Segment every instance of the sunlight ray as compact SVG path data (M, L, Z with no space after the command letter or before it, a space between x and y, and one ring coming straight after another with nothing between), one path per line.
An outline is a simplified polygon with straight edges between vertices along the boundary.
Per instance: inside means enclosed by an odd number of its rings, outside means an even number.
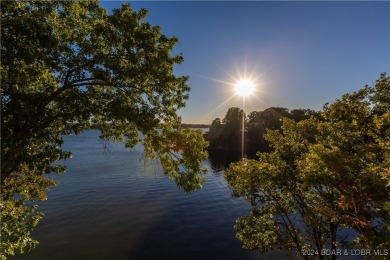
M268 73L274 69L278 65L278 61L259 73L259 68L260 60L258 59L252 69L248 70L248 56L245 54L244 63L240 68L239 63L233 62L233 73L225 70L224 68L218 68L227 76L226 80L200 75L198 77L218 83L212 86L214 87L223 88L225 93L232 93L232 95L214 108L200 119L202 121L210 117L229 102L236 97L239 97L241 101L241 105L238 105L238 101L233 103L236 106L244 105L244 108L247 107L255 110L268 105L264 100L259 97L260 96L272 94L260 87L263 85L267 85L262 79ZM259 101L260 105L256 105L255 100ZM230 86L232 88L226 88L226 86Z
M234 86L234 83L233 83L226 81L221 80L213 78L202 76L202 78L216 82L228 85ZM221 87L223 86L219 86L217 87Z
M227 103L231 100L237 96L237 94L234 94L231 96L223 102L220 104L214 109L207 114L205 115L200 119L201 121L207 118L208 118L208 116L212 115L214 112L218 110Z

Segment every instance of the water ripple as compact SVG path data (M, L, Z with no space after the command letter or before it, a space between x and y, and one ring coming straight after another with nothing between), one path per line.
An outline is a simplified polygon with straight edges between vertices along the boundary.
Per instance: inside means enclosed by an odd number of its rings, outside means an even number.
M249 211L249 206L241 199L233 198L223 175L210 172L207 176L207 182L201 190L187 194L177 188L175 183L162 174L158 164L141 160L142 156L142 147L137 147L129 151L120 144L109 144L109 151L105 151L102 144L98 139L99 131L91 130L79 136L70 136L65 138L64 148L74 153L73 159L66 161L68 168L66 174L53 177L61 182L49 192L49 200L41 204L39 208L47 214L34 232L33 237L41 242L31 254L16 257L16 259L189 259L269 259L286 258L278 254L261 255L242 249L241 244L235 237L233 226L236 219ZM206 160L205 165L210 168L210 164Z

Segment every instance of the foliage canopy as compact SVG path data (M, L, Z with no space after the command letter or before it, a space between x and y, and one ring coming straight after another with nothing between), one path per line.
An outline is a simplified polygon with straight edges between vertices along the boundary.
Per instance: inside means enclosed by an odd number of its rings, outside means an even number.
M71 158L71 153L61 149L63 135L80 133L84 130L93 127L100 129L102 139L125 142L127 147L133 147L140 142L144 145L146 157L159 158L167 175L175 180L178 186L188 191L200 188L203 182L201 162L207 155L204 150L206 145L201 132L178 128L181 122L176 112L185 105L190 88L187 84L188 77L173 75L174 65L183 62L183 55L170 55L179 38L164 36L159 26L152 26L145 20L147 12L144 8L136 12L127 3L109 13L96 1L6 1L1 4L1 77L2 81L1 116L1 174L2 183L1 206L1 257L13 255L15 250L28 251L38 243L30 238L30 233L40 218L41 213L34 213L35 206L27 206L26 202L46 198L46 190L56 182L41 175L50 172L62 173L66 168L57 162ZM143 141L139 136L139 130L144 135Z
M390 245L390 234L389 230L390 218L390 105L390 78L383 73L372 88L368 86L354 93L344 95L333 103L324 106L320 119L314 117L298 122L284 117L281 130L269 130L265 137L274 151L267 153L258 153L259 160L244 160L231 165L225 173L226 180L233 188L233 195L245 197L254 208L250 214L239 219L235 226L238 238L242 241L245 248L265 251L271 249L283 249L288 251L291 256L298 255L308 260L309 256L306 252L319 252L323 249L334 249L345 246L353 246L370 249L388 249ZM340 235L343 230L353 230L358 234L351 243L351 238L344 240ZM318 254L323 259L328 256ZM331 255L332 259L336 259L336 255Z

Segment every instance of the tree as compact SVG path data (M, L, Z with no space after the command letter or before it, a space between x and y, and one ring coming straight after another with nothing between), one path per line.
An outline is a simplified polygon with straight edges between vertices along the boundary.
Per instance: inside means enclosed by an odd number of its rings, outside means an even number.
M289 111L289 115L288 117L295 120L297 122L310 118L312 116L313 116L319 119L321 118L321 116L319 112L309 109L293 109Z
M223 128L223 126L221 122L220 118L216 118L212 123L209 129L209 134L211 139L217 138L220 134Z
M145 21L148 12L144 9L135 12L128 3L108 14L96 0L79 2L73 1L7 1L1 4L1 76L2 80L1 117L1 181L2 185L1 204L1 257L13 255L17 249L22 252L31 250L38 243L30 238L30 233L37 224L41 214L34 211L36 205L26 202L46 198L46 190L56 182L44 177L43 173L62 173L66 169L57 161L69 159L72 154L61 149L63 135L80 133L84 130L93 127L100 128L102 139L125 142L127 148L143 142L146 156L150 158L159 157L165 173L187 192L200 188L203 182L201 162L207 155L204 149L206 145L201 131L172 128L181 123L176 111L184 106L190 89L187 83L188 77L173 75L174 66L184 61L182 55L170 55L178 41L177 37L168 37L162 34L160 27L151 25ZM144 139L140 140L138 130L143 133Z
M282 117L289 117L289 112L287 108L275 107L271 107L261 111L257 111L251 112L248 116L248 123L246 124L248 132L247 137L248 141L250 145L246 147L251 158L255 158L256 152L261 151L269 151L271 150L268 143L263 136L268 130L280 129L282 124Z
M239 108L235 107L230 107L232 108L229 108L225 116L222 121L225 125L235 129L240 127L242 122L242 116L243 110Z
M212 123L209 130L205 135L206 141L207 139L210 143L209 149L211 153L213 151L220 151L239 152L240 150L242 123L243 112L240 108L232 107L228 109L228 110L225 116L222 120L222 124L220 119L216 118Z
M324 249L335 250L348 244L339 235L341 230L353 230L358 234L350 246L373 249L388 249L390 245L389 218L389 206L390 184L389 180L390 132L390 111L388 103L390 94L390 78L383 73L373 87L366 87L352 94L346 94L332 104L325 105L321 115L321 120L315 117L298 122L285 118L281 130L268 131L265 137L274 150L269 153L259 153L259 160L245 160L231 166L225 173L228 182L233 188L233 195L246 197L254 209L250 214L239 219L235 225L237 236L243 243L245 248L265 251L269 249L286 249L291 256L298 255L307 259L317 251L320 259L328 257L320 252ZM336 255L332 254L332 259L336 259Z

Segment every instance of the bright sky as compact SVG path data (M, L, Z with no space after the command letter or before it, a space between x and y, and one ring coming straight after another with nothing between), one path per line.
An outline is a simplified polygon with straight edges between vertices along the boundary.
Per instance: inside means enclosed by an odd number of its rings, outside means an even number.
M149 12L148 21L153 25L160 25L165 36L178 36L180 41L175 49L174 53L183 53L184 63L175 68L176 75L190 75L191 95L186 107L179 112L184 123L210 123L217 117L223 118L229 107L243 107L243 98L235 94L235 82L246 76L254 80L256 91L245 99L245 112L258 111L274 106L292 108L307 108L320 110L324 103L333 101L343 94L358 90L366 84L372 85L382 72L390 73L390 2L209 2L205 1L197 2L131 2L133 9L146 8ZM102 2L102 6L110 10L121 6L121 2Z

